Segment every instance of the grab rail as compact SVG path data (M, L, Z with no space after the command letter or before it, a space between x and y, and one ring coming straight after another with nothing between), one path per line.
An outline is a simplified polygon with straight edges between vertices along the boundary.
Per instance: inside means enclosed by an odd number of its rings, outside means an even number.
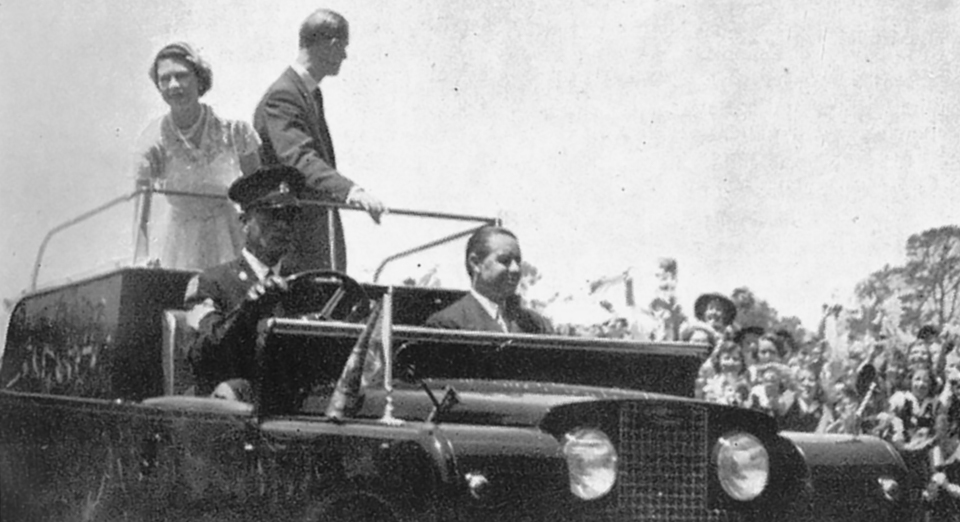
M160 190L147 187L140 188L111 200L91 210L81 214L54 227L44 237L38 251L33 268L30 287L31 292L36 290L40 269L46 249L51 239L58 233L104 212L109 209L142 195L143 197L134 249L134 261L149 257L149 229L151 200L153 194L225 200L227 196L169 190ZM387 257L379 265L374 276L375 283L386 265L397 260L464 237L487 225L498 225L502 222L497 218L429 211L390 208L385 211L390 214L435 219L481 223L480 227L474 227L400 252ZM343 203L308 200L301 200L301 205L315 206L356 211L364 211L363 207ZM334 238L330 234L331 250Z

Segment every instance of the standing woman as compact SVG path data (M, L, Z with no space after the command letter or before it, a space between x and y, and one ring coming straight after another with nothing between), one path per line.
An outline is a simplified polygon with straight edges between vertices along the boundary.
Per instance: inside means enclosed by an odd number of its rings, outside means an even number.
M258 151L260 140L250 123L219 118L207 104L201 104L199 100L212 86L212 70L188 43L176 42L163 47L155 57L149 71L149 76L171 111L149 125L142 135L137 155L137 182L139 187L225 196L231 183L242 175L254 172L260 165ZM226 199L170 195L168 199L170 210L160 260L162 267L184 269L203 269L232 260L239 254L243 241L237 209ZM141 216L142 223L151 216Z

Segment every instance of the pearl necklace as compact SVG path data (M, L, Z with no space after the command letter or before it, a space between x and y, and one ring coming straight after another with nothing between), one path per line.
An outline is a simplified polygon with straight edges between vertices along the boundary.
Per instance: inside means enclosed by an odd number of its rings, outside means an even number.
M205 115L206 111L204 106L200 105L200 113L193 124L184 133L180 128L173 120L171 115L170 122L175 131L176 134L180 140L190 148L197 148L193 140L201 126L201 124L205 119Z

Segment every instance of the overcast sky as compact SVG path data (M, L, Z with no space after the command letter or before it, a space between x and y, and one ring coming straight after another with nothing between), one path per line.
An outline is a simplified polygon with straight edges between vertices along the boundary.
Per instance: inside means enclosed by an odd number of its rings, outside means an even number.
M900 264L908 235L957 221L959 112L955 85L960 77L958 8L952 1L659 2L647 1L553 3L458 0L331 2L224 0L143 2L112 0L16 0L0 3L0 201L0 295L11 299L28 287L36 251L46 230L132 189L131 153L140 131L167 109L145 73L157 49L173 40L193 42L214 68L214 87L203 100L223 115L249 120L259 96L295 57L298 23L317 6L336 8L351 22L351 44L339 77L324 79L325 103L341 171L382 198L389 206L499 216L519 234L525 257L544 272L543 289L568 292L595 278L634 267L642 278L652 273L657 256L673 256L679 261L681 302L688 311L698 293L747 286L785 315L797 315L813 328L823 302L848 298L855 283L887 263ZM130 243L131 205L51 244L41 282L116 261ZM379 228L359 215L347 220L351 275L367 281L382 257L438 233L463 229L463 224L439 228L393 216ZM384 277L395 282L438 265L444 284L465 288L460 245L387 270Z

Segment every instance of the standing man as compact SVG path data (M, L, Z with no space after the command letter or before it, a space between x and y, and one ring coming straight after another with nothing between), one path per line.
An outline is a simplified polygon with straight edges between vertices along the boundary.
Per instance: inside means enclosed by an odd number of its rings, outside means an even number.
M221 382L235 380L252 380L255 372L255 347L258 320L270 314L287 287L287 283L281 276L281 266L293 245L293 224L301 211L296 195L302 189L303 177L291 166L264 167L233 182L228 192L230 199L240 205L245 246L236 260L207 269L191 280L186 291L185 304L188 311L187 323L199 333L188 354L197 382L197 393L203 395L209 394Z
M259 103L254 114L254 127L262 139L261 158L264 165L286 165L297 168L304 178L305 190L301 197L306 200L342 202L359 205L366 210L377 223L385 209L380 201L337 171L333 145L325 118L320 83L326 76L337 76L349 42L348 22L340 15L330 10L320 9L308 16L301 26L299 36L299 52L295 61L269 88ZM287 260L291 272L323 268L346 272L346 248L340 215L337 210L305 204L295 225L296 231L295 249Z
M466 296L444 309L430 316L425 323L427 327L498 332L546 334L553 333L553 328L549 321L535 312L521 306L519 297L516 293L520 280L521 254L517 237L510 231L502 227L488 226L480 229L471 236L467 243L465 265L471 280L471 290Z

